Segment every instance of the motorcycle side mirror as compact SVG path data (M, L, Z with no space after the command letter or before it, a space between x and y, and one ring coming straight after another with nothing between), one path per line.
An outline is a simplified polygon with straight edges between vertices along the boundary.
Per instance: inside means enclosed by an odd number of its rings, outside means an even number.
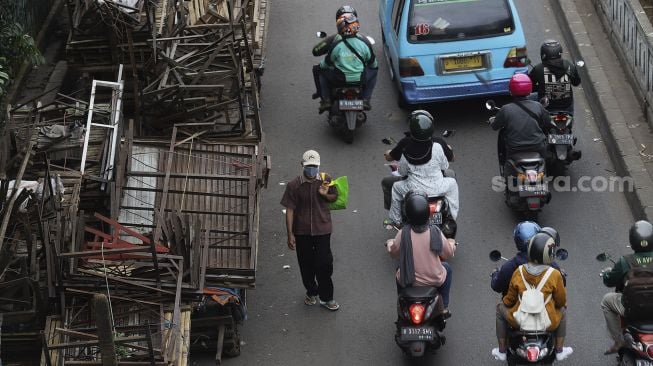
M561 260L563 261L567 259L569 254L567 250L563 248L561 248L556 251L556 259Z
M489 255L491 261L496 262L502 259L502 256L500 251L496 250L492 250Z
M370 37L371 36L366 36L367 39L372 46L373 44L374 46L375 42L374 38Z
M608 260L608 257L606 253L601 253L597 255L596 258L597 261L604 262Z
M491 99L487 101L486 101L485 105L487 110L492 110L496 108L496 104L493 99L492 101Z
M585 66L585 62L581 60L580 60L576 62L576 66L578 67L582 67L581 68Z
M325 38L327 37L327 33L322 31L320 31L316 33L316 37L319 38Z

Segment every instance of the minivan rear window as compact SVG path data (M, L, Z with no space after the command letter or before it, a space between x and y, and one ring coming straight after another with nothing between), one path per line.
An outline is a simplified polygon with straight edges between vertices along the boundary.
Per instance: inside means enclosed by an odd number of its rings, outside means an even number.
M508 0L411 0L408 24L408 41L413 42L435 42L488 37L512 33L514 29L514 22Z

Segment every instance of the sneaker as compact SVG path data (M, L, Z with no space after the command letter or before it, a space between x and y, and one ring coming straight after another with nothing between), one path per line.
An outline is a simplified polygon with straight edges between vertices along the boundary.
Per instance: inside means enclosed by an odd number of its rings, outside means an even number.
M500 361L506 361L507 357L507 354L505 353L500 352L498 346L497 348L493 348L491 353L495 360Z
M364 98L363 103L364 110L368 111L371 110L371 104L369 99L365 99Z
M334 311L338 310L339 309L339 305L335 300L325 301L320 300L320 305L323 306L329 310Z
M312 94L312 99L317 99L321 96L316 92Z
M304 301L305 305L311 306L316 304L317 302L317 298L316 296L312 296L306 295Z
M321 114L325 112L325 111L329 111L331 108L331 101L323 100L320 103L319 110L319 114Z
M573 349L570 347L563 347L562 351L558 352L556 350L556 359L557 361L561 361L567 358L573 353Z

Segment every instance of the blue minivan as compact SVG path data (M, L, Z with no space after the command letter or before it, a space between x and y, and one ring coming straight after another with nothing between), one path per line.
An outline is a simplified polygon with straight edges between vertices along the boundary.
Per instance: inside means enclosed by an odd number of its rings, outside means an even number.
M526 39L513 0L380 0L380 16L384 49L392 79L400 90L399 102L401 106L423 103L495 95L508 95L508 81L514 73L527 73Z

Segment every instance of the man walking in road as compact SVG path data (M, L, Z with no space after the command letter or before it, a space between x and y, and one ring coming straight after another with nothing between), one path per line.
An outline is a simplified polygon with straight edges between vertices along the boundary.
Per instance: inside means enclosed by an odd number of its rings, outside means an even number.
M337 189L333 186L329 186L330 178L322 179L319 174L320 158L319 154L313 150L308 150L303 155L301 164L303 168L302 174L288 183L280 204L286 208L286 224L289 248L296 251L303 284L306 289L306 295L304 301L305 305L315 305L319 299L320 304L330 310L335 311L339 309L339 305L333 298L333 285L331 277L333 272L333 258L330 246L330 239L332 228L331 216L328 204L337 199Z

